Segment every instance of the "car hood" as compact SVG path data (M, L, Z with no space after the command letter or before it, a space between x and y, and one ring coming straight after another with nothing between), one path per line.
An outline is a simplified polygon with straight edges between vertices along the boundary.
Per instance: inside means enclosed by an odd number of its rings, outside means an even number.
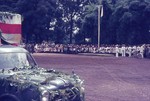
M59 89L63 89L67 87L72 87L74 84L75 86L76 80L73 74L69 75L61 72L57 72L54 70L49 70L41 68L35 68L33 69L22 69L14 70L10 69L6 70L0 70L0 78L1 78L13 81L14 82L18 82L22 84L33 84L41 86L51 90Z

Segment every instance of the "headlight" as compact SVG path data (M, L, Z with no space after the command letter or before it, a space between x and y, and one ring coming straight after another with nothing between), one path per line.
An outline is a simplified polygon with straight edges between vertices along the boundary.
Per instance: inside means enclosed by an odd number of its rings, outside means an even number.
M45 91L42 91L41 96L41 101L49 101L49 92L47 90L43 90Z
M85 88L83 87L81 87L80 92L83 93L85 92Z

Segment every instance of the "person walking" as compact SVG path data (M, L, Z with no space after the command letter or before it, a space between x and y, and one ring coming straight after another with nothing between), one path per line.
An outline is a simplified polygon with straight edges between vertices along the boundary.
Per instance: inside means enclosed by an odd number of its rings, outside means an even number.
M121 50L123 58L124 56L125 58L125 48L126 50L125 45L122 45Z
M129 57L131 57L132 53L132 47L130 45L128 48Z
M119 48L117 44L115 48L116 57L119 57Z
M144 58L144 45L141 45L141 47L139 49L141 57L142 58Z

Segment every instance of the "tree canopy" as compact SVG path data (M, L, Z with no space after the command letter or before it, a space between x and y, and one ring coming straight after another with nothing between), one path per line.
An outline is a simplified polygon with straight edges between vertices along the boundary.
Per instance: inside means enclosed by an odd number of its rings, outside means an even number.
M22 15L23 19L22 26L22 30L23 40L27 43L32 42L41 43L43 40L48 41L52 41L56 43L71 43L84 44L88 42L84 39L89 38L91 41L87 43L93 44L97 44L98 22L98 5L103 5L103 13L104 11L103 17L100 18L101 28L101 44L137 44L150 43L150 1L148 0L0 0L0 11L18 13Z

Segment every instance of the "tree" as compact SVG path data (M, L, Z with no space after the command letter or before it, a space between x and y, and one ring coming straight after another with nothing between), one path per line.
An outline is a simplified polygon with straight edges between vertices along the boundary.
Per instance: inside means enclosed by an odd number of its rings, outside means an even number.
M112 13L112 8L110 4L108 4L108 2L104 0L102 0L102 3L101 1L97 1L94 5L94 3L89 3L89 4L85 6L84 16L82 30L83 32L85 37L90 37L92 39L92 43L95 44L97 44L97 35L98 31L97 33L98 27L98 7L100 4L103 5L103 13L104 11L103 17L102 17L100 22L101 24L101 36L100 34L101 38L100 36L101 40L100 38L102 44L110 43L109 42L110 38L109 38L110 36L108 31L109 29L109 22L110 16Z
M108 34L111 33L111 34L108 39L109 41L109 43L122 44L138 44L147 43L148 41L149 36L149 32L148 31L149 27L148 27L150 23L148 25L149 17L144 15L149 13L144 13L149 4L150 3L143 1L145 0L121 0L123 1L118 1L113 8L113 12L111 16L110 14L110 17L108 29ZM119 4L121 5L118 5Z
M131 44L140 44L145 43L149 40L146 38L150 36L144 32L147 32L145 31L144 31L147 24L146 25L145 19L147 19L147 17L144 17L143 14L145 9L147 5L148 4L142 1L133 1L131 2L130 3L127 11L123 13L121 17L120 16L119 25L120 25L116 33L117 33L118 41L118 43Z
M97 10L97 5L102 4L104 9L104 15L101 21L101 44L136 44L149 43L150 33L150 0L0 0L0 11L19 13L23 16L22 29L23 38L26 39L26 42L31 42L31 41L40 43L44 40L49 41L53 41L57 43L73 43L75 38L77 43L85 43L85 38L90 38L92 39L91 43L96 45L97 41L97 15L98 17Z
M18 0L0 0L0 11L7 12L15 12L16 14L14 7L16 7L16 2L17 4Z
M85 0L58 0L59 8L60 10L61 8L63 12L62 14L62 18L64 22L65 30L65 34L68 35L69 35L69 43L72 43L74 34L74 30L77 28L77 24L76 24L79 19L80 19L81 15L82 8L84 1Z
M31 41L34 35L35 39L32 40L37 42L42 42L44 40L48 40L48 35L49 37L48 33L50 33L49 29L50 27L50 22L53 16L54 11L55 13L56 1L50 0L52 1L48 0L20 0L17 4L17 8L16 8L19 13L22 14L22 15L24 19L22 24L23 26L23 38L24 36L27 42L28 43L30 39Z
M84 37L83 38L85 44L85 38L90 38L91 39L91 43L97 43L97 26L98 28L97 23L97 19L98 21L97 16L97 9L96 5L91 3L90 5L85 6L83 22L82 23L82 32Z

